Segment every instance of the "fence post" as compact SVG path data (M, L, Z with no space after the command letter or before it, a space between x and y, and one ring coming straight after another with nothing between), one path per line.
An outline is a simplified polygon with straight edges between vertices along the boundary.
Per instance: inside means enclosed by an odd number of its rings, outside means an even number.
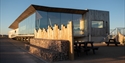
M68 25L69 25L69 29L71 30L68 31L69 33L68 32L69 36L70 46L70 50L69 54L70 60L74 60L74 44L73 40L74 42L73 37L74 39L73 32L73 22L71 20Z

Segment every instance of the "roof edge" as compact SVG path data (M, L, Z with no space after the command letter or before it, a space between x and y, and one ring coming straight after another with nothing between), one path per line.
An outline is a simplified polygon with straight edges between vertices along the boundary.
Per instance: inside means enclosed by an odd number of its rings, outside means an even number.
M68 8L61 8L55 7L43 6L31 4L18 18L8 27L12 29L17 29L18 28L18 24L23 20L32 14L37 10L40 10L50 12L59 12L70 13L79 14L83 14L89 11L87 10L74 9Z
M30 15L34 13L36 11L33 5L32 4L19 16L9 27L9 28L14 29L18 28L18 25L19 23Z

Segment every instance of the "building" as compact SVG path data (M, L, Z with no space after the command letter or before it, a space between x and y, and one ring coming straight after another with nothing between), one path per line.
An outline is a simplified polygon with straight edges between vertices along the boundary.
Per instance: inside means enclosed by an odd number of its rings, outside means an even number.
M88 9L84 10L80 9L61 8L53 7L44 6L34 5L30 5L14 22L8 27L12 29L13 29L13 30L9 32L9 36L10 38L14 38L18 36L18 37L21 36L25 37L26 36L34 36L34 29L38 30L40 28L45 28L45 29L49 26L53 27L55 23L56 24L59 25L59 29L61 26L61 24L66 25L69 21L73 21L73 28L74 36L84 36L84 38L79 39L82 40L91 40L97 42L102 42L104 37L106 37L109 32L110 32L109 27L110 29L109 24L110 24L109 17L109 11L95 10Z

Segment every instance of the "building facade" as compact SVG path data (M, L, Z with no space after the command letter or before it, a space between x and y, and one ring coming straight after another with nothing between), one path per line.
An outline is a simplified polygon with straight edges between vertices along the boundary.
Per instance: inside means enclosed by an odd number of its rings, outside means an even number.
M52 7L43 6L35 5L30 5L16 20L8 27L14 30L16 30L10 33L9 34L10 39L12 34L13 35L15 34L19 36L24 35L34 35L34 30L38 30L40 27L40 29L45 28L46 30L48 26L49 26L53 27L56 23L59 27L60 29L61 25L61 24L65 25L70 21L74 22L73 23L73 28L74 36L78 36L85 35L84 40L93 40L99 42L103 39L102 38L106 37L110 30L108 29L110 28L109 25L110 21L109 23L109 11L95 10L88 9L84 10L78 9L60 8ZM84 38L80 39L83 40L83 39Z

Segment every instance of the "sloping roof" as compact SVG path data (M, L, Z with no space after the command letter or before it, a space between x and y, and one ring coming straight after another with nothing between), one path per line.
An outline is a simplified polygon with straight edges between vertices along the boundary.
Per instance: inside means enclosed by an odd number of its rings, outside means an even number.
M50 12L57 12L70 13L79 14L83 14L87 12L88 10L72 9L67 8L63 8L51 7L43 6L35 5L31 5L17 18L9 27L9 28L14 29L18 28L18 24L23 20L32 14L37 10L40 10Z

